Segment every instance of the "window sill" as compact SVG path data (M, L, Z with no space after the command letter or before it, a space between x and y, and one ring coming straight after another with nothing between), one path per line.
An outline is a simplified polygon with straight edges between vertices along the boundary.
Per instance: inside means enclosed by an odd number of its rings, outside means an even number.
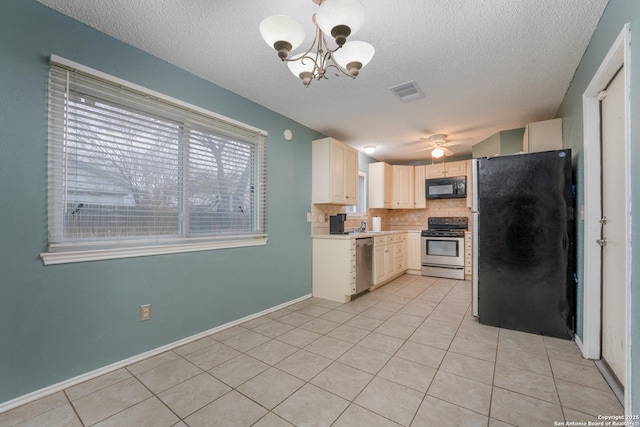
M267 238L259 238L250 240L219 242L208 242L184 244L145 246L141 247L119 248L50 252L39 254L43 261L44 265L51 265L82 262L137 257L170 254L212 250L257 246L264 246L267 242Z

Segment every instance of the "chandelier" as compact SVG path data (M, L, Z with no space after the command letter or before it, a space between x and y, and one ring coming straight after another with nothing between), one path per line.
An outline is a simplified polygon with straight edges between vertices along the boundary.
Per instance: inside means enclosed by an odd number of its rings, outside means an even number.
M263 20L260 24L260 32L266 43L277 51L280 59L288 63L288 67L293 74L301 79L304 85L308 87L313 79L327 79L328 69L335 68L337 77L340 73L355 79L359 75L359 70L369 63L375 52L374 47L368 43L360 41L347 41L347 39L358 31L364 22L365 10L360 0L313 0L319 6L312 18L315 28L315 38L307 52L295 54L289 58L290 52L301 45L305 38L305 31L302 25L292 18L285 15L274 15ZM334 39L336 47L332 49L327 43L327 35Z

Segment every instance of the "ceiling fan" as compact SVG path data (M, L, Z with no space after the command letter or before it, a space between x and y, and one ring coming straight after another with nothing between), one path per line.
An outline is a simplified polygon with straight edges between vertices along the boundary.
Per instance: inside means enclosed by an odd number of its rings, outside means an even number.
M415 151L420 151L431 150L431 156L434 158L439 158L445 155L450 156L456 154L447 147L471 142L473 141L473 138L468 138L459 140L451 141L446 140L447 135L443 134L435 134L428 137L421 137L419 141L426 141L430 143L429 147L422 148Z

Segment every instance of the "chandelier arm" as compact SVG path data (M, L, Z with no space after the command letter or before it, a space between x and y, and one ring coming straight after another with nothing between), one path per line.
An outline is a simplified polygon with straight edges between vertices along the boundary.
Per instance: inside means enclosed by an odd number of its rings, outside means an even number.
M330 58L332 63L326 66L325 69L334 68L344 75L354 79L357 77L353 75L352 75L335 62L335 61L332 57ZM341 75L336 73L335 75L337 76Z
M299 61L303 64L305 64L307 60L313 62L314 66L313 71L314 77L319 66L318 63L317 58L315 59L311 56L302 56L298 58L295 60Z
M307 55L314 49L320 37L323 37L323 34L319 27L316 24L316 30L313 42L311 44L309 47L310 48L299 57L295 59L286 58L282 59L282 61L287 62L294 62L300 60L300 58L305 57L311 58Z
M322 31L318 25L317 27L317 31L318 47L316 51L316 55L317 67L314 71L314 77L318 80L325 77L326 66L325 68L326 55L324 53L328 46L326 40L325 35Z

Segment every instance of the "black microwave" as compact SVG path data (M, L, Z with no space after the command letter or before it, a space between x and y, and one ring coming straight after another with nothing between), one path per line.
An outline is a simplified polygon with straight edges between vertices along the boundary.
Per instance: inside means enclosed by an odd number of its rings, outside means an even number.
M466 197L466 176L459 176L457 177L453 177L430 179L426 179L426 199L439 199L462 198Z

